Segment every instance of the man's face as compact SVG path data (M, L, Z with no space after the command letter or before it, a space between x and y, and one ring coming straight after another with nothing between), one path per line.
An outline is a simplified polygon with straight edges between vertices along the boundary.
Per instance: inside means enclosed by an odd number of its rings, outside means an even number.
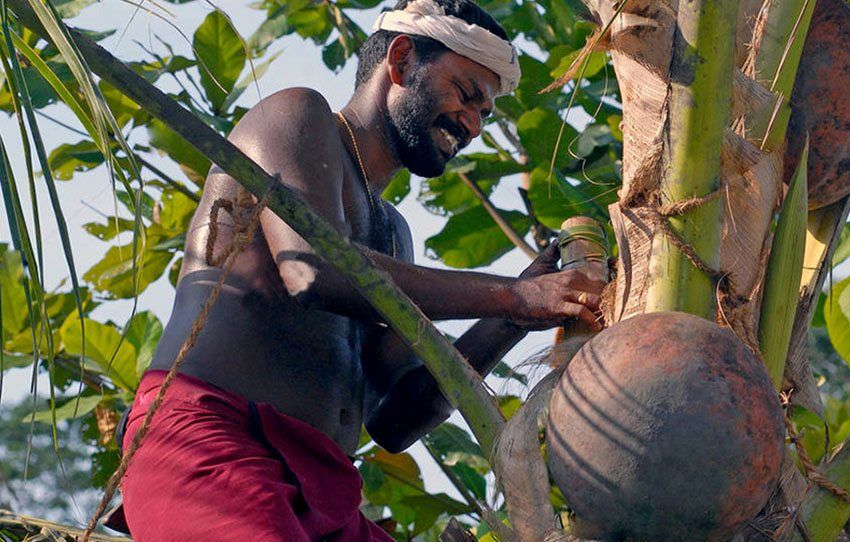
M494 96L500 80L493 72L477 63L453 52L446 52L426 63L418 63L411 67L411 73L405 77L405 85L389 104L387 118L391 142L402 164L413 173L425 177L434 177L442 174L448 161L480 133L482 121L490 113Z

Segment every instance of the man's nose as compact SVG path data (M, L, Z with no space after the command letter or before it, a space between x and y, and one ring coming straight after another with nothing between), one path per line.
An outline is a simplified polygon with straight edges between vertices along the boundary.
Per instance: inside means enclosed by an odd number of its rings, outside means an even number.
M480 113L476 108L471 108L463 111L461 115L461 124L468 133L468 136L470 140L474 139L479 136L481 132L482 118Z

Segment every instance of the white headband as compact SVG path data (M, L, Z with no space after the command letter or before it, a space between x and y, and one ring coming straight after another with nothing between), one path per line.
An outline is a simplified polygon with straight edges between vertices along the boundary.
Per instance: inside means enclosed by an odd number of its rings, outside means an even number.
M520 70L516 50L513 45L480 26L468 23L457 17L445 14L445 10L432 0L411 0L403 10L382 12L373 26L372 31L384 30L429 37L443 44L451 50L482 65L496 73L500 79L500 94L508 94L516 88L520 77Z

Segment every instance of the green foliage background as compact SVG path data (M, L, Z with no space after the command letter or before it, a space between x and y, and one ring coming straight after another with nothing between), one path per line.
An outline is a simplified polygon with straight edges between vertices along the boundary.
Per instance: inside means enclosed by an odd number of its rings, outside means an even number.
M8 17L4 17L0 78L0 109L19 118L25 150L26 178L14 178L11 158L3 152L0 167L5 213L12 230L12 243L0 244L0 314L2 318L1 372L24 367L50 374L49 400L37 399L33 434L53 434L53 439L35 438L30 463L49 462L50 453L78 466L81 453L92 460L88 481L76 467L66 480L73 486L101 487L118 462L117 445L109 433L97 433L97 414L121 412L129 403L161 336L163 324L151 312L135 312L125 322L97 321L91 311L116 300L134 300L163 275L176 284L186 229L196 206L210 162L178 136L103 81L89 91L62 54ZM414 183L409 174L399 173L383 196L394 205L414 196L427 211L445 219L442 230L424 242L428 256L456 269L486 266L516 248L463 179L476 183L489 198L515 189L516 182L502 182L521 175L520 192L511 195L525 210L497 210L517 232L537 248L566 217L581 213L608 222L607 206L615 201L621 180L622 117L616 80L606 54L597 51L588 58L583 79L547 94L538 92L567 71L595 26L583 20L579 0L489 0L480 4L504 26L521 51L522 80L515 94L500 98L482 136L483 148L455 158L443 176ZM351 17L358 11L390 6L373 0L264 0L250 5L265 15L255 33L241 37L226 13L201 2L194 3L210 12L190 35L192 55L182 56L164 41L141 45L145 57L128 63L153 84L167 79L171 97L226 136L246 111L239 100L271 66L279 40L307 39L321 49L325 68L335 73L351 61L368 34ZM459 498L426 492L420 468L410 454L388 454L363 436L356 460L364 480L364 512L401 540L435 540L449 516L456 516L482 540L493 539L481 512L489 508L504 516L489 467L479 446L463 428L446 423L424 439L426 448L458 490ZM102 259L81 273L78 287L64 285L53 291L43 290L44 266L57 264L55 255L42 253L41 212L30 198L37 183L74 182L77 173L94 170L108 172L115 181L116 213L83 227L91 237L111 244ZM830 434L850 436L847 372L840 359L850 359L850 291L847 280L838 283L820 307L815 323L826 327L835 352L817 327L812 339L828 400ZM27 116L62 100L81 118L80 138L40 152L39 128ZM99 137L98 109L92 95L105 105L128 144ZM18 431L4 434L3 447L12 451L29 428L22 406L3 419ZM823 425L803 411L797 419L813 449L825 450ZM72 19L95 0L54 0L53 5L62 18ZM501 363L495 375L527 384L527 377ZM505 396L499 402L508 417L520 404L519 397ZM836 265L850 256L850 233L836 254ZM180 177L161 172L164 159L179 165ZM49 211L63 227L60 202ZM553 504L563 511L563 500L553 488ZM86 32L100 41L113 32ZM20 478L20 470L2 472L8 478ZM64 244L67 260L78 249ZM563 121L568 111L575 124Z

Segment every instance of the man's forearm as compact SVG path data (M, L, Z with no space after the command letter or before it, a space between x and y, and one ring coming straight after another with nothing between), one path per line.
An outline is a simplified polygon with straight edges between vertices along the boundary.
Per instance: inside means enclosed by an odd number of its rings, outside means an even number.
M374 439L391 452L401 451L442 423L452 413L452 407L440 392L435 380L424 366L419 366L403 375L385 394L367 420L367 428ZM477 371L484 377L494 367L511 348L525 336L526 332L502 319L484 319L478 322L456 341L455 345Z
M466 271L440 270L413 265L364 248L365 252L376 265L388 274L393 280L420 308L432 320L460 319L504 316L511 312L515 304L515 297L510 289L517 279ZM317 271L315 280L308 291L297 294L306 301L322 309L357 318L374 320L379 319L372 308L349 283L330 266L324 262L314 261Z

